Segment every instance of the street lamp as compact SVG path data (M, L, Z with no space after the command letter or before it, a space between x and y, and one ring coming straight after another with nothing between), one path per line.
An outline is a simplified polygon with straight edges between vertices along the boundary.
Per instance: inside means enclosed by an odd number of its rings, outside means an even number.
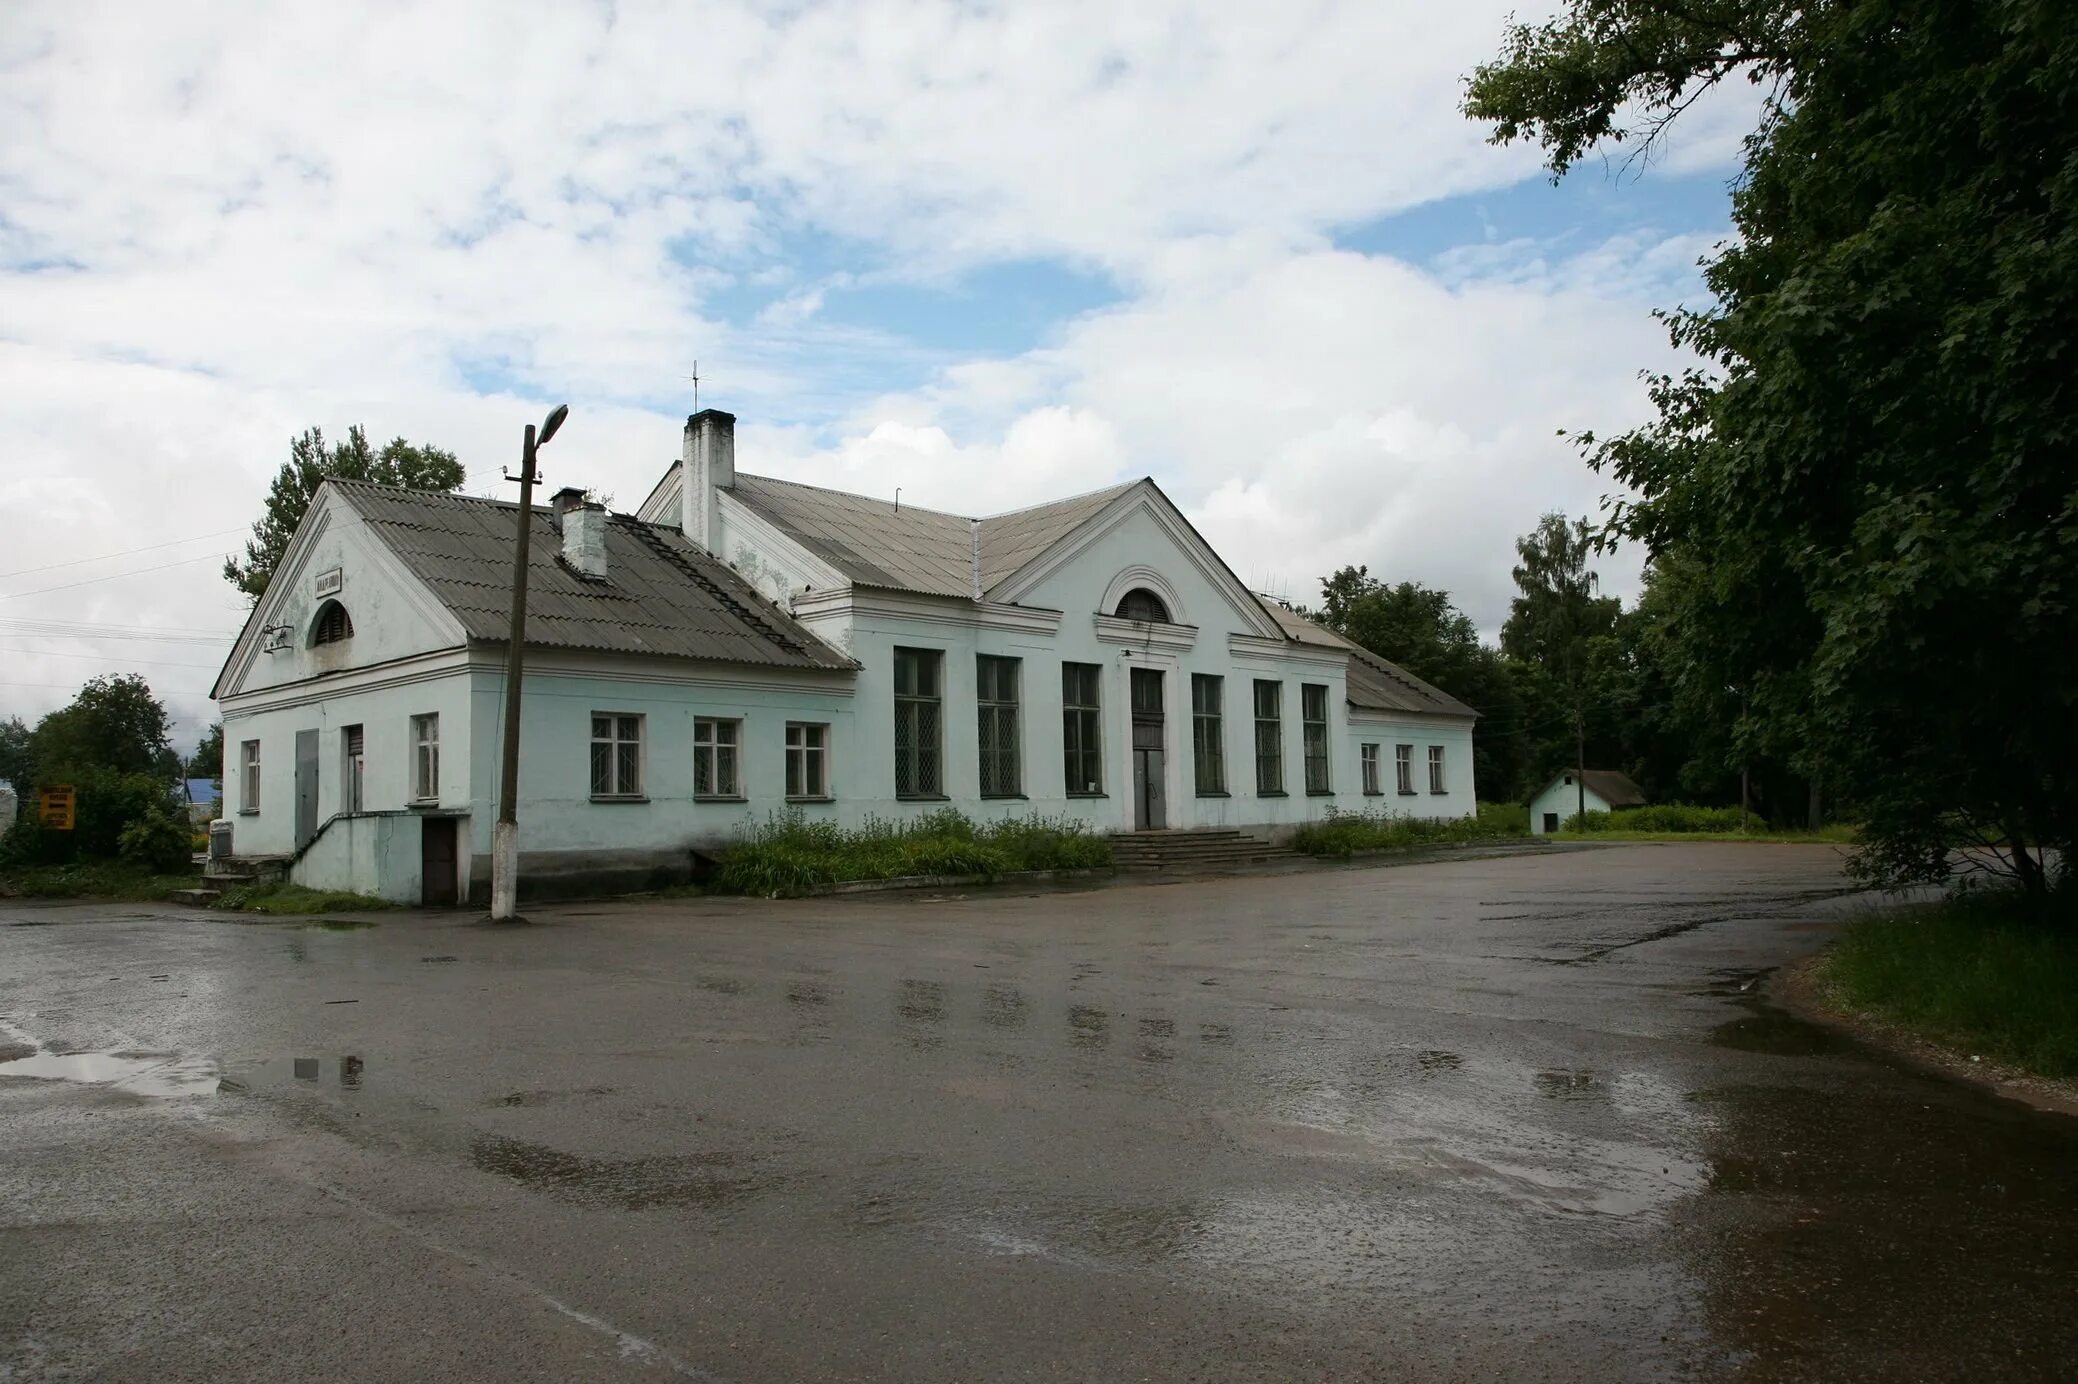
M518 508L504 713L499 814L493 832L491 921L517 923L516 898L518 874L518 832L516 814L531 509L538 448L551 440L568 416L568 405L557 405L538 430L530 423L524 433L520 499Z

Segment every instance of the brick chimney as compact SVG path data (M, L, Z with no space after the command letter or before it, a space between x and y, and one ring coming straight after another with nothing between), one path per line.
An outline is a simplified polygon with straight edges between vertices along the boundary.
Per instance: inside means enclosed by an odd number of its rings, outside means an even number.
M681 485L681 514L683 530L688 540L720 558L721 533L717 491L734 488L734 414L708 408L688 417L684 436Z

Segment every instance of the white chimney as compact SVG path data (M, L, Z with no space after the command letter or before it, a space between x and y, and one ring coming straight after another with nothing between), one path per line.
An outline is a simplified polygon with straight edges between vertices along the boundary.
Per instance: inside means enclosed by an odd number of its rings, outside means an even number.
M708 408L688 417L684 436L681 485L681 516L683 532L690 541L719 558L722 536L716 492L734 487L734 414Z
M551 502L553 520L561 539L563 562L583 577L604 580L607 576L606 533L608 518L604 504L587 500L580 489L566 488L556 493Z

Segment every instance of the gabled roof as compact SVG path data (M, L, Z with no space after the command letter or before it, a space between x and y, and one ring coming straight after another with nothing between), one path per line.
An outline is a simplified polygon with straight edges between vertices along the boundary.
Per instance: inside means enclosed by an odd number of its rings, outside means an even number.
M1641 788L1623 772L1614 770L1587 769L1580 771L1580 776L1588 790L1600 797L1614 809L1647 805L1648 800Z
M771 667L850 670L856 665L805 629L726 566L687 542L680 531L617 514L610 516L606 533L607 578L582 578L560 560L561 541L548 510L536 507L531 513L527 605L527 645L685 658ZM421 583L457 618L471 641L504 642L509 629L516 503L332 479L328 482Z
M968 517L810 485L738 472L729 494L857 585L961 598L973 596L974 532ZM981 576L984 593L1001 584L1111 502L1143 482L1131 481L1074 497L980 519Z
M1292 641L1346 650L1348 654L1346 694L1349 705L1358 709L1394 712L1414 712L1472 717L1479 714L1471 707L1271 597L1261 597L1261 603Z

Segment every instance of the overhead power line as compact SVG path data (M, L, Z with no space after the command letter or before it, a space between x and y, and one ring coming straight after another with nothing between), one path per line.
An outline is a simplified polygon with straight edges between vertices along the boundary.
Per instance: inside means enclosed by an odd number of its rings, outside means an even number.
M44 638L134 640L147 642L222 643L236 638L237 630L214 630L191 627L166 627L130 626L81 621L38 619L0 615L0 633L19 638Z
M0 652L39 657L64 658L130 665L193 669L213 671L219 668L219 664L200 664L81 653L70 653L52 650L26 649L0 646Z
M81 565L149 552L240 532L238 529L227 529L122 551L46 564L39 566L0 573L0 580L66 567Z
M66 590L88 585L166 570L175 567L203 561L220 561L220 555L211 553L199 555L145 568L129 570L57 585L10 593L0 593L0 601Z

